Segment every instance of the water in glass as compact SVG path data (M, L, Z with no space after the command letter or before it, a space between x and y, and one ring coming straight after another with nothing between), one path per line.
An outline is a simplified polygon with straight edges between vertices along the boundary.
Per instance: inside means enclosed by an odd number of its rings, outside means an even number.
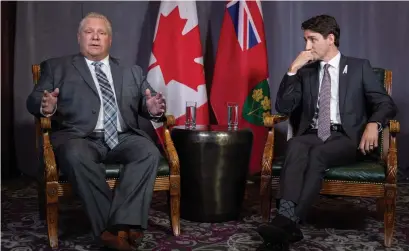
M185 124L186 128L194 129L196 126L196 102L188 102L190 101L186 102L186 120Z
M228 128L230 128L237 129L238 125L238 105L239 104L230 102L226 104L228 109L227 113L228 117Z

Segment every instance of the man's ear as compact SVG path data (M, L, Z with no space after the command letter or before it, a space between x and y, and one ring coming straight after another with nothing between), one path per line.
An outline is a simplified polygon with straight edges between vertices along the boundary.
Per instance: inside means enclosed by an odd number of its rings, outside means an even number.
M329 34L327 37L327 38L331 43L332 44L336 43L335 42L335 36L333 34Z

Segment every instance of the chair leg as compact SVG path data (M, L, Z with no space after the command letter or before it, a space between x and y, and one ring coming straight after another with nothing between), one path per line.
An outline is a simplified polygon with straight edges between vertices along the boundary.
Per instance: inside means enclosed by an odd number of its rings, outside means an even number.
M171 223L174 236L179 236L180 234L180 195L170 195L170 205L171 219Z
M54 203L52 204L47 204L47 219L48 231L48 235L50 247L54 249L58 248L58 204Z
M56 182L48 182L46 186L47 186L47 219L48 235L50 247L54 249L58 248L58 191L58 183Z
M394 184L386 184L385 187L385 207L384 220L385 238L384 243L386 247L391 247L393 236L395 219L396 207L396 200L397 192L396 185Z
M169 191L170 203L170 213L171 223L173 231L174 236L179 236L180 234L180 181L180 177L179 173L174 175L170 175L170 187Z
M271 211L271 193L272 187L271 189L272 176L263 175L261 176L260 189L261 205L261 209L262 221L264 222L268 222L270 217Z

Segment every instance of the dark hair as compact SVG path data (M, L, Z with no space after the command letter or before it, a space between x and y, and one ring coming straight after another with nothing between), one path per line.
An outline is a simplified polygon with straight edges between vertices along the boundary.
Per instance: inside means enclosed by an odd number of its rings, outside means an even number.
M319 33L326 39L329 34L333 34L335 38L334 44L338 47L339 47L340 31L339 25L337 23L334 17L327 15L320 15L311 18L303 22L301 26L303 30L310 30Z

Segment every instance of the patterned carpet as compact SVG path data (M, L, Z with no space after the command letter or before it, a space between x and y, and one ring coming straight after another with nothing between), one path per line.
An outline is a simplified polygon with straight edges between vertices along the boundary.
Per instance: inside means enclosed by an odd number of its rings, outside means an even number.
M370 199L322 197L313 208L307 222L302 228L305 237L303 241L290 246L290 250L309 250L313 251L344 250L409 250L409 185L399 185L395 233L392 248L387 249L383 248L383 221L377 219L375 211L376 207L374 199ZM248 192L243 206L241 220L215 224L190 222L182 220L181 224L182 234L179 238L172 236L167 212L166 194L161 192L155 193L150 214L150 225L146 233L140 250L170 250L175 251L200 250L205 251L228 250L234 251L255 250L263 242L255 230L260 223L258 184L248 185ZM34 183L20 177L18 180L3 182L1 188L2 219L1 226L1 250L23 251L38 250L52 250L48 247L46 225L38 219L36 187ZM59 227L59 250L99 250L93 243L88 221L79 203L71 200L61 203Z

